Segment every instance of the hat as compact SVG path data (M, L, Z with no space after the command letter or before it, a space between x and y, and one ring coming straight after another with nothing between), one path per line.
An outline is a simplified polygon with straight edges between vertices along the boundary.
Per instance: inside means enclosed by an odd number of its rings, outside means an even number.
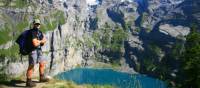
M38 19L34 19L33 24L40 24L40 20Z

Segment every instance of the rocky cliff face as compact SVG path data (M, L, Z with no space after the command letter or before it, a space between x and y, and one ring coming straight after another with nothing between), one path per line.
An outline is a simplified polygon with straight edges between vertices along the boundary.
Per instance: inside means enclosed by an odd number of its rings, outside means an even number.
M0 26L1 24L0 33L2 34L0 44L0 64L0 68L4 70L0 74L10 74L13 76L23 75L27 68L27 57L24 57L22 64L17 53L17 46L13 43L16 38L23 30L28 29L33 18L40 18L43 24L42 30L43 30L47 39L47 43L43 48L44 54L48 57L47 71L49 75L56 75L58 72L71 69L76 67L93 66L95 65L97 61L113 64L117 64L131 73L129 66L130 67L140 73L153 74L160 69L158 65L162 63L169 64L165 59L172 50L173 47L178 43L183 44L187 35L190 31L189 24L193 22L190 18L196 19L195 22L199 22L198 11L192 12L189 15L186 8L194 7L189 5L195 2L188 0L134 0L136 1L128 0L98 0L89 3L90 0L51 0L47 1L43 0L28 0L25 5L20 6L16 8L10 4L6 7L2 6L0 10ZM174 67L167 72L167 74L175 73L173 72L178 68L173 65L177 63L169 63ZM196 3L195 8L199 7ZM16 1L11 3L17 3Z

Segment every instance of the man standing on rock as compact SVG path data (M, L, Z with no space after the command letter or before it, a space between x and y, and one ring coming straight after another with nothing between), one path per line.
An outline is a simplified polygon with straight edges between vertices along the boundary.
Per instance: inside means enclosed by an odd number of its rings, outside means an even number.
M39 64L39 66L40 80L38 81L43 82L47 82L50 80L44 76L45 65L46 63L46 58L44 58L43 54L42 56L42 51L41 47L46 43L46 39L43 34L40 30L40 21L39 19L35 19L33 22L33 27L34 28L30 29L30 33L29 37L30 36L28 40L30 40L29 42L30 44L28 45L32 45L28 48L32 51L31 52L29 55L29 65L27 71L27 75L26 73L27 77L26 86L29 87L33 87L37 85L33 82L32 81L32 75L34 68L34 67L38 62Z

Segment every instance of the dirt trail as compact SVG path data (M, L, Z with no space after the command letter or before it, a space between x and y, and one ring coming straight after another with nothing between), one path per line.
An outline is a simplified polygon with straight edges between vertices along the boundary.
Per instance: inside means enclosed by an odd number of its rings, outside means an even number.
M87 88L89 87L86 85L78 85L74 83L65 81L58 80L52 79L48 82L43 83L39 83L39 80L37 79L32 79L34 83L35 82L36 83L36 87L31 87L32 88ZM26 80L12 80L6 83L0 83L0 88L30 88L30 87L26 87ZM93 88L94 87L90 87L88 88Z
M10 80L12 81L2 84L0 84L0 88L23 88L21 87L25 88L29 88L30 87L26 87L26 80ZM36 87L31 87L34 88L41 88L45 86L47 84L48 84L48 82L46 83L40 83L38 79L31 79L34 80L32 81L36 83Z

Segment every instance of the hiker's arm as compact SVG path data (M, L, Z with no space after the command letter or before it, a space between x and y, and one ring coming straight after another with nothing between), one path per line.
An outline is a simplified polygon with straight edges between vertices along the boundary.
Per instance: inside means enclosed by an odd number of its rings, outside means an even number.
M46 38L44 38L41 40L41 44L44 45L46 42Z
M34 38L32 41L34 47L38 47L40 45L41 41L37 40L39 39Z
M46 39L43 34L43 37L41 41L41 43L43 46L46 42Z

